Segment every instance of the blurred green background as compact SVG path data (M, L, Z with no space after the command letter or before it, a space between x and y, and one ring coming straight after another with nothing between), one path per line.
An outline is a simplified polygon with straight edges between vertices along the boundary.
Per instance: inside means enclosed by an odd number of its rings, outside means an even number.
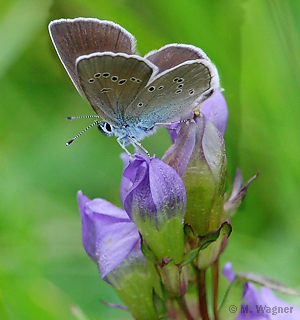
M109 308L100 303L100 299L115 303L119 302L113 290L100 279L96 266L87 256L81 243L81 225L75 193L81 189L89 198L102 197L120 206L118 185L122 173L121 150L115 140L101 135L95 127L67 148L64 143L92 122L88 120L65 121L66 116L88 115L93 113L90 107L78 94L58 58L49 37L47 26L51 20L60 18L95 17L113 21L120 24L137 37L140 55L172 42L192 44L202 48L218 67L229 109L229 121L225 137L228 157L228 173L233 177L236 167L240 167L246 181L258 171L259 178L251 185L244 203L233 219L233 232L227 249L221 258L222 262L231 261L237 272L256 272L270 276L299 290L300 286L300 164L300 0L113 0L64 0L60 1L40 0L0 1L0 136L0 319L132 319L125 311ZM150 152L161 156L170 143L167 133L161 129L157 134L145 140L143 144ZM286 300L300 306L299 298L284 296Z

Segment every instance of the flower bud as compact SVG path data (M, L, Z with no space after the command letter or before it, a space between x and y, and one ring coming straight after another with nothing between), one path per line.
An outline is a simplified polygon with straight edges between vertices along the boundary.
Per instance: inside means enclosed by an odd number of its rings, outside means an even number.
M124 200L124 207L130 217L136 225L146 243L159 262L169 259L174 259L175 263L180 263L183 257L184 238L183 227L183 221L186 205L186 197L185 188L181 178L175 170L156 157L150 159L146 157L136 156L136 158L125 170L123 175L131 182L131 186ZM123 178L123 185L129 185Z
M164 155L163 160L176 170L182 178L186 187L187 199L187 208L185 218L185 222L189 224L195 233L201 236L205 235L210 231L217 229L221 226L221 218L223 214L224 196L226 166L227 162L226 158L224 141L222 135L210 121L201 114L189 122L183 123L178 131L177 137L174 143Z

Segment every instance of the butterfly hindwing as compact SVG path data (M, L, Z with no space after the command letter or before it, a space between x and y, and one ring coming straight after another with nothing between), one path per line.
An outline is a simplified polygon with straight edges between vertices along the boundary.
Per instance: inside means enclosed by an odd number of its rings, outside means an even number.
M163 123L179 117L192 109L195 101L201 100L201 97L210 90L217 89L219 85L219 81L216 69L212 63L204 59L187 61L173 68L167 70L159 74L142 90L140 94L131 104L126 110L125 115L126 121L131 122L138 121L145 127L154 125L156 123ZM131 116L134 114L135 119Z
M196 47L192 45L180 44L168 44L157 50L153 50L143 57L150 61L154 64L159 68L159 72L162 72L168 69L175 67L184 62L190 60L206 59L210 61L206 55L201 49Z

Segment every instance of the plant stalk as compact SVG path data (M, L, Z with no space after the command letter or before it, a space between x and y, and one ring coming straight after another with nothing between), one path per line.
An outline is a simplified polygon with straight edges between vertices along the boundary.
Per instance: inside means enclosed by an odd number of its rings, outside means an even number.
M199 309L202 319L203 320L209 320L208 310L207 307L206 291L206 287L205 276L206 272L207 271L203 270L196 269L197 278L197 282L199 299Z

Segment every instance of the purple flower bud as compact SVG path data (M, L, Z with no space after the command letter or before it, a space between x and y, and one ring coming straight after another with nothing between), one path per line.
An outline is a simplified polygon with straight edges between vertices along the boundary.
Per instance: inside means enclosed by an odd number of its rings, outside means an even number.
M227 162L225 150L225 145L223 137L226 128L228 113L226 102L221 92L216 91L210 98L201 103L192 120L180 123L175 129L170 132L173 144L166 152L162 159L177 171L182 178L186 187L187 199L187 208L185 218L185 223L189 225L193 231L193 235L189 234L187 243L189 244L188 251L197 248L204 237L211 232L215 233L222 228L222 225L225 221L224 216L225 188L225 177ZM214 242L201 250L193 263L200 269L206 269L217 259L226 246L229 233L222 231Z
M123 174L132 184L124 202L125 208L129 216L134 220L133 214L138 214L139 218L146 219L158 227L161 222L175 216L183 219L185 212L185 207L186 197L184 184L176 171L159 159L155 157L151 159L147 157L136 156L136 158L125 170Z
M129 191L124 191L124 208L128 214L135 223L150 249L155 253L159 260L166 258L172 258L177 261L181 259L183 254L183 221L186 205L186 197L185 188L182 180L175 170L162 161L155 157L150 159L148 157L136 156L136 159L124 170L122 186L123 188L127 187L131 184Z
M212 123L204 116L201 114L189 122L181 124L177 137L174 143L164 155L163 160L175 169L183 179L186 188L187 196L187 209L185 218L185 222L191 225L192 229L199 235L203 236L212 230L218 229L222 224L221 218L223 214L225 176L227 160L226 162L225 146L223 138L221 134Z

